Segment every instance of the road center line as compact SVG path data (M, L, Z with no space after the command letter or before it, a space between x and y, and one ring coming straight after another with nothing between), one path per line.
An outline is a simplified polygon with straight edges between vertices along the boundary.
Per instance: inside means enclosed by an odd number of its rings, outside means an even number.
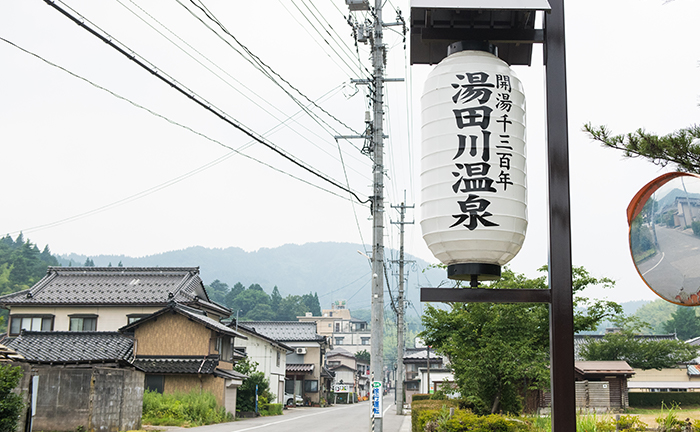
M322 411L297 417L287 419L256 426L244 429L240 429L231 432L241 432L253 430L279 424L304 418L318 415L323 414L334 411L348 408L356 406L353 404L345 407L341 407L333 409L323 409Z

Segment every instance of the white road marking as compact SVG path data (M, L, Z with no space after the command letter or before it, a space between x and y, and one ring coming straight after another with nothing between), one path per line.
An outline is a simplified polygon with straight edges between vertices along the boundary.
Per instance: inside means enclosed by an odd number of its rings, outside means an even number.
M648 273L656 268L663 260L665 256L665 253L662 252L662 254L661 258L657 264L656 264L651 268L642 274L642 276L644 276Z
M322 414L328 413L332 411L354 407L354 403L353 405L349 405L345 407L341 407L333 409L324 409L318 412L301 416L278 421L252 427L244 429L240 429L232 432L241 432L253 430L269 426L283 423L317 415Z

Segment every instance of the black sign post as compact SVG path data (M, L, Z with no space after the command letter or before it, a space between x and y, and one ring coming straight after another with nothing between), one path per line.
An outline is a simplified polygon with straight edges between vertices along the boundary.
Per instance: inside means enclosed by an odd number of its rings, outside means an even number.
M431 4L431 0L413 0L411 14L411 63L416 64L436 64L447 55L447 46L455 41L470 40L481 41L486 40L498 47L499 56L509 64L530 65L533 43L543 43L546 80L546 133L548 164L549 272L549 290L522 290L421 288L421 301L438 302L548 303L550 311L550 342L552 409L552 430L556 432L576 431L573 314L568 137L564 15L564 0L548 0L522 0L522 10L514 10L509 7L498 8L498 0L489 2L465 0L460 8L446 8ZM535 14L537 10L545 10L543 29L535 29Z

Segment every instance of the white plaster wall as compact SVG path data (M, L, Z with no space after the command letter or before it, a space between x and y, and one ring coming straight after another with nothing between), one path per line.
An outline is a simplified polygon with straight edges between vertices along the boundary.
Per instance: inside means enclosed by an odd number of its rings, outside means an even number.
M278 403L283 403L284 391L284 380L286 368L286 357L287 351L276 347L266 340L249 333L243 332L249 338L246 340L236 338L235 343L235 347L245 347L248 357L252 360L258 363L258 371L263 372L270 383L270 391L275 397ZM280 363L278 367L276 359L278 351L280 354Z
M116 331L127 324L127 315L132 314L151 314L161 309L161 307L107 306L92 306L74 307L58 306L54 307L48 306L18 307L12 306L10 313L11 315L18 314L51 314L55 316L54 321L54 331L69 331L70 327L70 320L69 315L78 314L94 314L98 315L97 324L97 331Z

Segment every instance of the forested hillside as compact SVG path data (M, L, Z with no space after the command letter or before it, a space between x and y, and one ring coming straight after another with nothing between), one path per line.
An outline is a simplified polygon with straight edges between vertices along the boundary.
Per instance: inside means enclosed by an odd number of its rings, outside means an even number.
M246 288L239 282L232 287L225 283L216 280L206 287L207 292L211 300L228 307L233 311L233 316L237 316L242 321L296 321L298 316L304 316L308 311L317 316L321 316L321 308L317 294L289 295L283 298L276 285L269 296L259 284L253 284Z
M46 274L47 267L59 265L58 261L51 253L47 244L41 251L29 239L25 240L23 235L19 234L15 240L9 234L0 239L0 295L8 294L29 288ZM7 310L0 309L0 329L4 329L7 318Z
M234 247L222 249L205 248L199 246L142 257L130 257L122 255L106 255L90 256L74 254L59 257L63 265L81 265L89 258L98 266L121 263L125 266L198 266L204 283L212 286L217 280L231 287L239 283L245 288L257 284L270 296L275 285L283 299L290 295L302 296L317 292L321 309L328 309L335 300L346 300L347 307L352 311L370 308L371 271L368 259L357 251L365 252L363 245L348 243L318 242L300 245L289 244L274 248L265 248L250 252ZM437 287L447 277L444 269L428 269L429 263L407 254L406 277L405 294L409 301L408 314L418 317L422 306L419 297L420 287ZM398 252L388 249L384 252L387 259L387 274L390 284L392 296L397 296L398 267L395 262ZM385 303L389 304L389 291L385 295Z

